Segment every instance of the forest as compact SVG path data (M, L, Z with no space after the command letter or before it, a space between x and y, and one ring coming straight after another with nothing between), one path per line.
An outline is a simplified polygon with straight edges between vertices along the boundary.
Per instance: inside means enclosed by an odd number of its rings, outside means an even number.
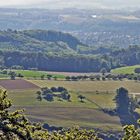
M82 43L75 37L67 33L60 32L56 31L36 30L29 30L19 31L9 29L5 31L0 31L0 63L1 67L9 68L13 66L21 66L25 69L35 68L39 70L57 71L78 72L100 72L104 67L108 73L111 69L116 68L123 66L128 66L140 64L140 47L137 45L132 45L124 49L120 48L106 47L99 47L89 46Z

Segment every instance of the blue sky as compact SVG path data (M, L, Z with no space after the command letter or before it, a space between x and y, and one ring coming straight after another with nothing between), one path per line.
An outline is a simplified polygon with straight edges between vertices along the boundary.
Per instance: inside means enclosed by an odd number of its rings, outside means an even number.
M30 7L47 8L52 8L56 9L61 8L84 8L86 9L91 8L89 9L96 8L112 8L135 7L140 7L140 0L0 0L0 7L25 7L29 8Z

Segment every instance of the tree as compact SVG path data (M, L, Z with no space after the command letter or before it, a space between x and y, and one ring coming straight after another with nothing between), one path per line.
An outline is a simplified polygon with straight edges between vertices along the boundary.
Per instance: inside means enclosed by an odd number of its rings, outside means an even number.
M37 91L36 93L37 95L37 99L40 101L42 101L42 98L41 93L42 95L41 91Z
M18 73L17 77L23 78L24 76L20 73Z
M107 74L107 72L106 68L103 68L99 71L103 74L101 75L105 75L106 72Z
M4 74L8 74L8 71L6 70L4 70L0 73Z
M68 90L63 87L58 87L57 90L57 92L61 92L66 91Z
M130 112L130 100L128 94L128 90L122 87L118 89L117 90L117 94L115 98L117 107L116 109L119 114L129 114Z
M47 77L48 80L51 80L52 76L53 75L48 74Z
M107 79L104 77L102 77L102 80L105 81Z
M73 76L72 75L71 80L76 81L79 79L75 76Z
M55 81L58 79L57 76L55 76L53 77Z
M36 125L31 125L27 118L23 115L23 111L22 110L18 110L14 112L9 113L7 109L11 107L12 104L11 104L10 100L7 99L7 92L1 90L0 93L0 131L1 129L4 133L3 136L0 137L5 140L9 140L7 139L13 140L17 139L18 140L22 139L25 140L32 140L35 133L38 129L38 131L41 130L41 127Z
M85 102L82 100L86 98L86 97L82 95L78 95L78 97L80 100L80 102Z
M71 96L69 93L67 96L67 100L70 101L72 100L70 100Z
M70 98L68 91L64 90L66 91L62 91L61 94L61 98L65 100L69 100Z
M90 76L90 80L93 81L94 81L95 77L94 76Z
M50 102L54 100L53 95L54 94L48 93L47 93L44 98L45 99L48 101L50 101Z
M41 80L44 80L45 76L46 75L41 75Z
M134 72L138 74L140 74L140 68L135 68Z
M55 87L51 87L51 91L54 92L58 92L58 89Z
M14 65L10 68L12 69L23 70L25 68L22 66L18 65Z
M69 76L67 76L64 78L68 81L70 81L71 77Z
M11 79L11 80L15 80L16 74L16 73L11 71L9 74Z
M95 75L96 80L98 80L98 82L101 78L101 76L99 75Z
M122 139L123 140L140 140L140 134L138 129L136 129L134 125L126 125L123 130L124 130L124 135Z

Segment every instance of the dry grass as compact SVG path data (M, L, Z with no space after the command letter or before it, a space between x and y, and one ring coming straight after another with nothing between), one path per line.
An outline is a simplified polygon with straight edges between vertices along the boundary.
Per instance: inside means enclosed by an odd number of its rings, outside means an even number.
M128 92L136 93L140 93L140 82L130 81L54 81L38 80L33 80L29 81L37 85L38 86L43 87L62 86L68 89L68 90L75 91L88 92L86 91L90 92L97 91L104 92L108 91L109 92L115 92L117 88L124 87L126 88L130 91Z
M13 100L13 104L14 104L16 108L25 108L27 112L29 118L33 121L40 121L44 123L45 122L51 125L66 127L70 127L75 125L79 125L80 127L91 128L113 129L121 129L121 126L119 118L117 117L110 116L101 111L97 105L93 103L95 102L96 103L103 108L114 108L115 104L113 100L115 96L115 90L120 87L125 87L130 91L134 93L139 93L140 89L140 83L132 81L76 81L78 82L70 81L56 81L36 80L31 80L33 81L29 81L41 87L45 87L46 86L50 87L55 86L62 86L68 89L71 95L71 98L72 102L63 101L61 102L57 100L57 97L54 102L48 102L44 100L40 102L36 100L36 90L14 91L9 93L9 97ZM80 103L77 97L80 93L86 97L85 103ZM97 89L99 92L98 94L96 91ZM110 92L105 92L108 91Z
M112 100L114 94L108 94L104 93L98 94L91 92L70 92L72 99L71 97L72 102L69 102L65 101L61 102L56 100L53 102L48 102L44 100L41 102L36 100L36 97L35 90L30 90L17 92L18 91L9 92L9 97L13 102L13 104L16 109L18 108L22 109L23 108L27 111L28 117L33 121L43 122L42 123L46 122L51 125L66 127L71 127L75 125L79 125L81 127L91 128L95 127L97 128L112 129L117 129L121 127L118 117L112 117L104 113L100 110L99 109L97 105L86 100L85 99L85 103L80 103L76 95L80 94L84 95L87 98L97 103L102 107L114 108L114 104Z
M26 113L28 114L29 118L33 121L45 122L49 124L49 125L63 127L71 127L77 125L81 127L92 129L93 128L116 129L121 128L121 126L120 121L118 117L113 117L108 115L97 109L94 109L82 107L59 107L54 106L40 107L35 106L37 107L25 107L27 111Z

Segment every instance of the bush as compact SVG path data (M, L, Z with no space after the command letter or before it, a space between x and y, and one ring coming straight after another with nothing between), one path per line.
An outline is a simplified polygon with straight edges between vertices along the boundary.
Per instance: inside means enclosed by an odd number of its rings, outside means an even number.
M46 99L46 100L51 102L51 101L55 100L53 98L53 94L52 94L49 93L45 95L44 99Z
M140 68L136 68L134 71L134 72L139 74L140 72Z
M58 87L57 92L61 92L66 91L68 90L63 87Z
M58 92L58 89L56 87L52 87L51 90L53 92Z

